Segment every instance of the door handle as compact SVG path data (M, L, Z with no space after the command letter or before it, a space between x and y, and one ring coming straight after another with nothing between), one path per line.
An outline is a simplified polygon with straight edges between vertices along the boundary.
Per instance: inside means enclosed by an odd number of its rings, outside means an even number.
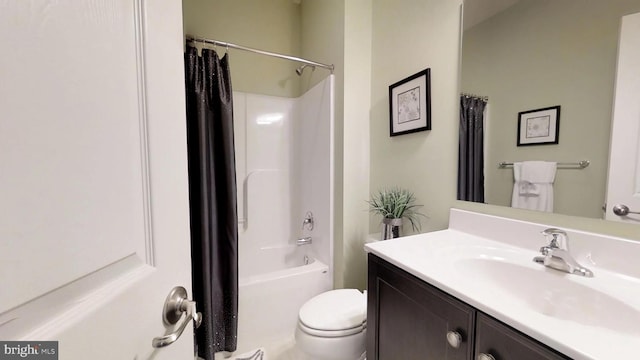
M178 286L173 288L167 297L163 309L163 323L167 326L175 325L182 317L183 320L176 330L169 334L154 338L151 345L155 348L159 348L167 346L175 342L182 334L187 325L193 320L197 329L200 325L202 320L202 314L196 311L196 302L187 299L187 292L184 287Z
M640 214L640 212L638 212L630 211L629 207L623 204L617 204L612 209L614 214L618 216L626 216L629 214Z

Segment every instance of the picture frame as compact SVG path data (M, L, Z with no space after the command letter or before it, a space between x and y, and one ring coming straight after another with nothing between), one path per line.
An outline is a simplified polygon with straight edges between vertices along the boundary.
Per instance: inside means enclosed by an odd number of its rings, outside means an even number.
M417 132L431 130L430 71L430 67L389 86L390 130L390 137Z
M520 112L518 114L517 146L546 145L559 143L559 133L560 113L561 105Z

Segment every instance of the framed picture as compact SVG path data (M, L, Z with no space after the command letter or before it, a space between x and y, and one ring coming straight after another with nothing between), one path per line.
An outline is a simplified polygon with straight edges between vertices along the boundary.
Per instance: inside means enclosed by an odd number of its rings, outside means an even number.
M430 79L430 69L428 68L389 86L390 118L390 136L394 136L422 131L431 129Z
M551 107L521 112L518 115L518 131L517 146L541 145L548 144L558 144L559 136L560 106Z

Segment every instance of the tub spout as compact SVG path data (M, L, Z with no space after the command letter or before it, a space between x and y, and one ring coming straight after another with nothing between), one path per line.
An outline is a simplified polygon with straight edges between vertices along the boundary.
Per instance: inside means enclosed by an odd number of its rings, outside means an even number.
M309 237L303 237L296 240L296 245L300 246L303 245L307 245L312 243L312 239L309 235Z

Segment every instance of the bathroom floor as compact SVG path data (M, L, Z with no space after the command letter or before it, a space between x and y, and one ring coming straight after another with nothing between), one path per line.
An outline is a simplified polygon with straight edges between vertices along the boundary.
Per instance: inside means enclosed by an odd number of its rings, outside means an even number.
M216 354L215 360L313 360L298 350L295 346L295 341L293 337L289 337L280 341L275 341L265 345L259 349L263 350L262 357L256 355L257 349L249 349L251 350L240 349L230 357L226 357L221 353Z

